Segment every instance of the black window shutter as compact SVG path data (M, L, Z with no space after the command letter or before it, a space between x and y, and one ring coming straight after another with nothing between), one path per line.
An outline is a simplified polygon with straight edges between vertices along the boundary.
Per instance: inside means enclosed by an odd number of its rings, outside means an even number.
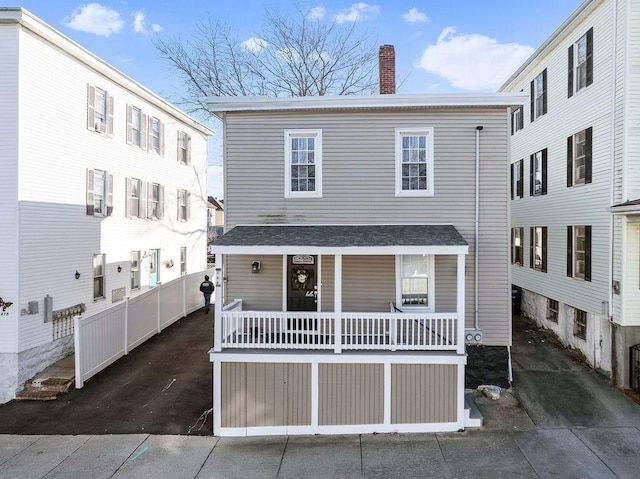
M511 253L511 262L512 264L515 262L514 245L515 245L514 238L515 232L515 228L511 228L511 249L510 247Z
M530 88L530 119L532 123L535 119L534 109L535 99L534 81L531 81Z
M542 227L542 272L547 272L547 227Z
M573 253L572 249L573 245L573 227L568 225L567 230L567 261L566 265L567 273L568 278L573 276Z
M542 73L543 77L543 106L542 113L543 115L547 113L547 69L544 69Z
M520 111L520 114L518 118L518 127L519 129L523 129L524 123L523 115L524 113L523 108L522 106L517 109Z
M514 173L515 167L515 163L514 163L512 164L511 165L511 199L513 200L515 197L514 183L515 177L515 171Z
M534 269L534 257L535 253L534 248L534 244L535 228L531 227L533 228L530 228L530 268Z
M514 129L515 113L516 109L514 112L511 113L511 135L515 134L514 133Z
M94 216L94 179L95 177L93 169L87 169L86 180L87 187L86 190L86 215Z
M568 89L568 98L572 97L574 88L573 83L573 74L574 74L573 70L574 52L573 53L574 48L573 45L568 48L568 81L567 85Z
M530 196L534 196L534 171L535 155L530 155Z
M592 127L589 127L585 132L585 183L592 183Z
M546 148L542 150L542 189L541 194L546 195L547 193L547 150Z
M567 187L571 187L573 183L572 184L573 174L573 136L569 136L567 139Z
M587 70L586 77L587 75L586 81L587 87L593 83L593 27L588 30L586 37L587 47L587 51L586 66Z
M591 281L591 262L592 230L592 226L585 226L585 281Z
M524 159L522 159L518 162L520 163L519 174L518 193L517 191L518 197L523 198L523 163Z

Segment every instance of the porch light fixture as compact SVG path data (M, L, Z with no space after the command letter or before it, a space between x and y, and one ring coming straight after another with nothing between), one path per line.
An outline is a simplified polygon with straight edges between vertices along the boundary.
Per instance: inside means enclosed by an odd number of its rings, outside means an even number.
M75 275L74 275L76 280L78 280L80 278L80 274L76 269Z
M117 271L119 273L122 271L122 267L119 265L118 264Z
M261 267L260 261L255 261L253 262L252 263L252 273L257 273L260 271Z

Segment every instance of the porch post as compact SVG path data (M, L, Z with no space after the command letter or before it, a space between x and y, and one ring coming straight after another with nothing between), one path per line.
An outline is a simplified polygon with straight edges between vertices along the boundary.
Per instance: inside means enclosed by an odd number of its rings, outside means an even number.
M334 326L334 353L341 353L342 349L342 254L335 254L334 279L334 319L335 317Z
M456 309L457 313L457 325L458 323L457 332L457 352L464 355L465 347L464 337L465 333L465 295L466 297L465 289L465 254L457 254L457 305Z
M214 322L214 351L219 353L222 349L222 319L224 276L223 264L225 255L220 254L216 254L215 285Z

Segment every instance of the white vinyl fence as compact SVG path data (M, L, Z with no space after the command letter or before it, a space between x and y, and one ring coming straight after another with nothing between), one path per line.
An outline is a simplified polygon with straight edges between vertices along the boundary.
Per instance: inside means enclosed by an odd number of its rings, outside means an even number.
M215 273L213 269L183 276L144 292L134 297L127 298L122 302L90 317L75 317L75 380L76 388L82 388L86 380L101 371L136 347L179 319L202 307L204 298L198 289L205 273L214 279Z

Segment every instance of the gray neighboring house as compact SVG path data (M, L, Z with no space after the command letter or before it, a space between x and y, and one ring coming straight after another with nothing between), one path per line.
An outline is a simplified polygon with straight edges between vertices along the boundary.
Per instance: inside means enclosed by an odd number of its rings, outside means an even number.
M286 434L453 431L476 425L464 403L465 371L469 369L467 386L475 387L481 382L508 383L511 336L508 179L509 113L511 106L521 106L527 97L521 94L459 95L391 95L287 98L208 98L209 110L224 122L224 160L225 234L212 245L218 258L214 347L210 353L214 375L214 433L220 436Z

